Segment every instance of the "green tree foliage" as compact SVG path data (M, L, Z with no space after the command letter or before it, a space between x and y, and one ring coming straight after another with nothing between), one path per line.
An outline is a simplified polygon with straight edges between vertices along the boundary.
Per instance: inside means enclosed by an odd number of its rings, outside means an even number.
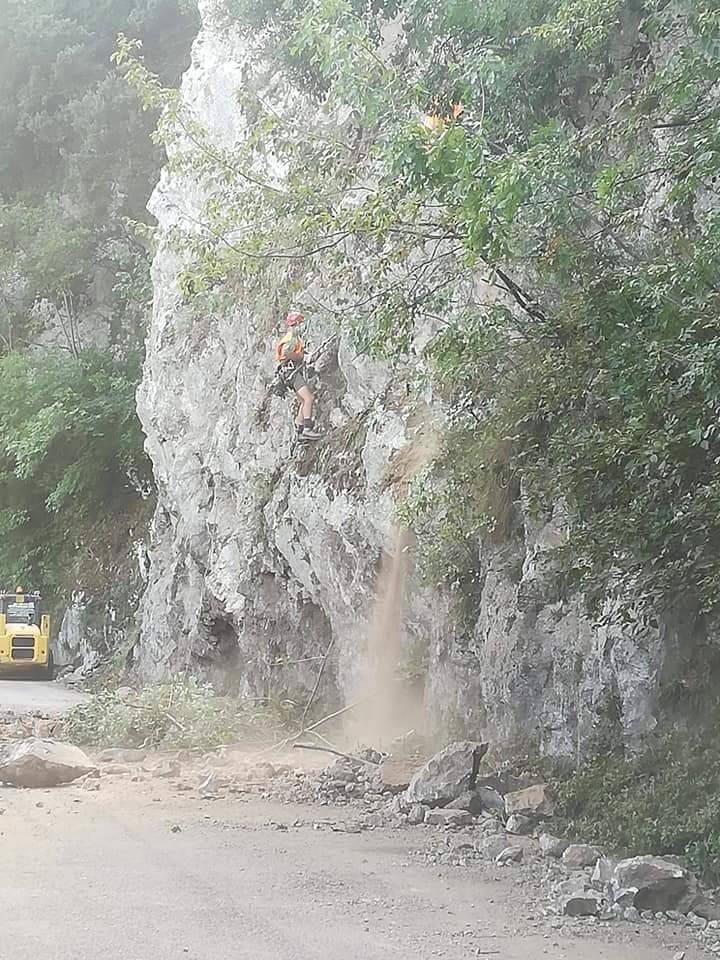
M137 349L119 362L108 353L87 349L77 359L52 352L40 364L34 355L12 352L0 359L0 379L14 386L0 397L0 529L4 546L0 559L0 583L39 583L50 596L65 583L63 575L87 526L110 512L122 513L149 483L148 467L142 451L142 435L133 406L141 356Z
M267 0L260 4L226 0L229 28L242 30L255 52L261 81L237 93L251 122L247 140L235 150L214 150L188 108L175 117L175 165L190 169L213 190L205 219L176 237L194 257L182 283L187 295L218 297L225 278L236 288L296 297L313 262L321 260L332 289L346 291L345 299L323 304L340 317L353 313L360 347L399 361L433 332L425 353L454 421L448 449L462 449L460 458L442 457L424 483L416 525L430 532L423 548L434 549L440 512L443 533L460 530L466 543L509 519L493 516L494 476L516 491L522 478L530 505L540 512L561 501L571 521L571 536L559 554L570 582L598 600L618 580L651 597L694 594L705 611L720 602L718 293L720 136L718 10L709 0L489 0L412 0L374 5L348 0ZM267 158L283 162L285 175L274 181ZM152 79L135 68L134 81L147 89ZM262 88L269 60L276 85ZM454 561L446 566L458 584L464 578Z
M145 200L159 159L148 141L153 117L143 117L134 98L114 74L110 60L118 32L124 31L143 39L150 60L166 82L175 83L188 57L189 45L197 20L191 4L181 10L176 0L106 0L97 3L69 0L2 0L0 7L3 23L0 45L0 123L4 134L0 149L0 188L4 194L37 194L49 191L66 194L77 205L110 210L116 199L108 186L113 183L130 211L137 214Z
M111 54L119 31L132 30L144 38L151 60L166 81L176 82L186 60L196 18L190 7L184 14L175 0L128 0L95 4L53 0L1 0L0 11L4 28L0 37L0 200L0 285L4 293L0 332L14 347L30 339L35 331L31 308L40 297L67 311L71 296L75 311L92 300L89 288L98 265L111 272L137 250L126 221L145 218L145 206L162 161L162 152L150 136L156 116L144 113L135 96L113 69Z
M39 585L52 601L62 587L79 543L109 515L127 514L149 482L140 428L135 413L135 389L140 376L145 324L150 303L149 252L129 224L146 218L145 206L165 155L150 135L158 114L146 111L110 61L118 33L125 30L143 38L147 54L165 82L176 83L189 57L190 42L197 27L197 9L176 0L0 0L0 130L0 378L5 387L0 407L0 518L4 547L0 568L0 583L18 581ZM79 337L80 320L99 312L106 352L101 352Z

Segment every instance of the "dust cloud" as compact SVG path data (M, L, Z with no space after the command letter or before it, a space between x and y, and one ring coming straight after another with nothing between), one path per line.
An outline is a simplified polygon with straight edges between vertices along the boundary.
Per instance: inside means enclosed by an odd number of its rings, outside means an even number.
M403 640L403 625L407 585L409 536L406 530L400 530L397 536L393 551L384 558L377 584L377 594L368 632L366 654L362 671L353 699L358 705L348 713L345 723L345 737L354 744L383 749L392 741L412 731L421 732L424 714L422 690L402 676Z

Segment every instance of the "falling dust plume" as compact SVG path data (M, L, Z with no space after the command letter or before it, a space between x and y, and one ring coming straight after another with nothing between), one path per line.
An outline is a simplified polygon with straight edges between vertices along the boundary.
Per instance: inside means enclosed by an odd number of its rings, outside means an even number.
M423 722L423 692L400 675L402 659L403 619L407 578L409 535L405 529L398 533L393 553L385 555L378 580L378 591L367 637L367 651L362 673L354 699L359 705L347 715L345 726L346 738L356 744L382 749L395 739L413 730L420 732Z

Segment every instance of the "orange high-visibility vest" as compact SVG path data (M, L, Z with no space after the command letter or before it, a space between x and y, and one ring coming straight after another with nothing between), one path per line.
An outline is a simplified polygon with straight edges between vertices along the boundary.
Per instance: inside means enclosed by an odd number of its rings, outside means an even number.
M286 359L286 353L292 353L298 350L304 355L305 345L302 339L295 333L292 330L287 332L277 344L275 350L275 361L278 365Z

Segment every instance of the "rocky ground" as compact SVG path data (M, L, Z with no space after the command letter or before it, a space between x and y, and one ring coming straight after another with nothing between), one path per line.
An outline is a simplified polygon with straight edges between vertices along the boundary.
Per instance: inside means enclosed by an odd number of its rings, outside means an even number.
M324 789L326 776L311 769L283 771L284 761L268 766L231 752L200 758L112 754L99 761L99 772L62 787L29 790L5 787L0 790L0 840L5 868L0 875L0 894L5 905L2 944L12 944L11 960L92 960L99 955L110 960L309 960L327 956L364 957L368 960L491 957L501 960L669 960L684 953L687 960L703 957L690 929L679 923L623 923L565 920L545 915L543 878L546 868L533 849L522 862L504 867L476 853L486 829L476 823L454 828L410 825L390 811L379 824L374 800L299 803L291 793Z
M607 957L629 960L646 956L685 960L720 953L720 908L680 861L646 856L622 860L586 844L572 843L551 834L552 798L544 784L485 769L486 744L460 741L430 757L422 742L401 741L388 755L370 749L334 757L316 745L253 750L223 747L213 751L163 753L121 747L89 753L52 738L63 730L53 715L7 711L0 715L0 806L3 843L13 868L4 880L11 901L19 886L8 877L28 873L26 850L32 847L35 874L25 883L31 897L51 896L49 884L83 886L70 868L76 853L56 837L71 837L82 853L83 872L98 849L127 846L127 820L145 836L136 866L105 863L119 885L142 883L144 856L163 856L168 835L193 834L192 846L203 837L238 856L226 877L216 870L213 882L232 900L252 881L246 862L249 832L251 857L274 878L272 896L291 896L311 914L321 905L339 916L333 937L347 924L347 937L363 933L355 948L365 956L368 940L378 945L377 956L409 956L402 944L415 943L418 956ZM318 934L317 948L284 946L280 952L248 952L248 957L317 957L336 943ZM269 907L246 889L240 913L246 927ZM222 939L195 955L201 960L230 956ZM181 878L197 869L173 851L173 868ZM209 910L205 881L197 887L198 902L186 909ZM406 896L406 878L426 893L420 899ZM107 953L128 960L143 960L144 952ZM344 863L348 849L360 860L357 869ZM56 949L57 960L88 955ZM278 937L273 920L261 936ZM97 921L82 914L81 921L89 931ZM90 814L92 828L87 835L80 828ZM181 954L153 949L154 958ZM32 944L46 936L33 926ZM291 863L277 854L291 851Z
M428 937L433 946L420 956L495 956L618 957L645 956L689 959L720 952L720 923L713 904L682 865L647 857L615 862L591 846L568 843L542 830L552 804L542 784L504 792L500 778L479 778L473 770L481 744L456 744L425 764L418 756L392 761L371 750L330 761L322 754L287 750L266 755L225 748L202 755L185 752L164 755L119 747L88 757L69 745L23 737L0 756L0 779L37 787L33 790L5 788L4 802L20 816L4 820L4 834L19 860L25 820L36 821L38 809L64 832L89 808L100 826L107 810L145 819L156 803L164 818L155 828L175 834L200 830L220 833L241 858L225 880L231 890L244 857L244 835L252 830L256 857L269 859L265 865L280 881L286 868L293 896L315 910L317 883L323 887L326 907L332 908L336 897L367 914L360 927L396 956L402 938ZM434 889L415 930L417 903L390 892L404 875ZM331 865L346 849L334 835L351 835L354 856L365 850L362 874L355 877ZM393 879L383 876L373 897L365 874L375 876L376 858L385 863ZM315 862L318 849L326 850L327 865L321 882L306 857ZM286 843L293 850L291 871L273 851ZM315 956L319 954L292 950L272 957ZM34 831L33 850L42 859L43 842ZM221 951L197 955L204 960L227 955ZM54 779L72 784L50 787Z
M720 908L680 861L655 857L615 858L589 844L572 844L547 832L542 825L552 812L552 804L543 785L523 786L521 780L509 791L498 777L476 777L470 790L462 772L471 770L474 744L458 744L425 765L417 759L394 766L390 775L384 775L383 757L370 749L356 759L340 758L324 769L309 769L286 762L277 763L222 754L207 760L197 789L204 796L221 796L227 791L249 791L266 800L340 808L344 815L313 820L314 828L350 833L416 828L423 842L410 852L414 860L431 865L469 870L490 866L504 872L524 890L525 902L533 904L536 917L554 930L565 931L603 926L652 927L672 940L679 936L692 940L712 954L720 954ZM416 769L406 785L404 773Z

